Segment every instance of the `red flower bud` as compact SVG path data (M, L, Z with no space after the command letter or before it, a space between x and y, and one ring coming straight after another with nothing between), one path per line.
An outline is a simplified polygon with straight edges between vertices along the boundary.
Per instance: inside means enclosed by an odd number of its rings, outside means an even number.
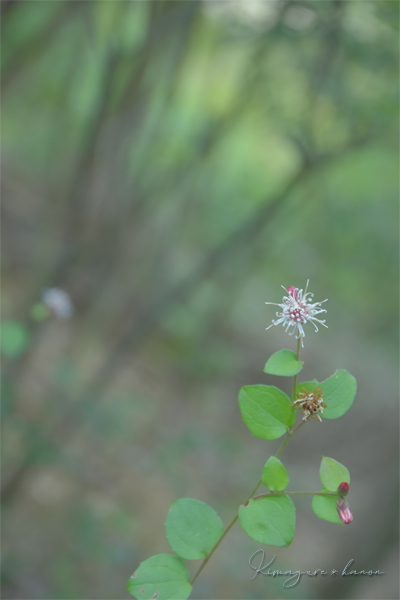
M287 289L288 294L293 296L296 300L297 299L298 291L294 286L289 286Z
M343 498L338 498L336 504L337 512L338 510L339 517L342 523L347 524L351 523L353 519L353 516L350 510L350 508L348 502Z
M338 494L341 498L342 497L346 496L349 490L349 485L347 482L343 482L339 485L338 490Z

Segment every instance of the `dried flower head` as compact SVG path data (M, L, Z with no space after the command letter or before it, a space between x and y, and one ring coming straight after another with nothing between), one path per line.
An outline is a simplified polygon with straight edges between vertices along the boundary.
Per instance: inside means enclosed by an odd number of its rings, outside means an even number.
M324 409L327 405L322 399L324 396L322 392L322 387L314 388L313 392L309 392L303 387L303 392L297 392L297 400L293 402L290 406L294 406L297 408L302 408L303 412L302 420L305 421L312 418L317 420L322 421L320 414L322 414Z
M301 339L302 346L305 335L303 325L309 321L314 325L317 332L318 330L316 322L326 327L325 320L316 319L316 315L327 311L321 308L321 304L327 301L327 298L323 301L314 303L310 302L313 294L307 291L309 280L304 291L293 286L289 286L287 289L282 286L288 295L283 297L281 304L267 302L265 303L278 306L283 310L275 315L280 318L273 320L271 325L266 330L273 326L279 325L281 323L286 327L285 332L287 332L292 325L293 329L288 335L292 335L297 330L296 339Z
M344 498L339 497L336 502L336 506L341 522L345 524L348 524L352 522L353 518L349 505L346 499Z
M42 300L49 310L56 318L61 319L68 319L73 313L73 305L71 300L69 296L66 292L59 288L52 288L44 291L42 296Z

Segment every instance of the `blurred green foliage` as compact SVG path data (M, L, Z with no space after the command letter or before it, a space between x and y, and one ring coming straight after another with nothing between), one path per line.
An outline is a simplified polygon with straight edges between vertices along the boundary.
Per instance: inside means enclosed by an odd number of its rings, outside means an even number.
M274 315L264 301L280 302L282 285L304 287L308 278L316 299L328 298L327 331L306 332L303 377L324 380L339 365L354 374L359 385L355 404L341 421L317 424L284 457L290 473L302 472L302 488L317 489L313 476L323 453L345 463L352 474L352 525L335 533L323 521L316 526L309 502L297 508L302 517L292 546L276 552L281 568L339 568L345 547L361 568L386 571L380 580L302 581L295 591L299 598L398 598L393 521L397 520L397 426L398 352L398 2L390 1L158 1L137 2L2 0L2 271L3 319L27 330L30 344L4 359L3 401L7 408L3 426L3 592L7 598L126 598L125 583L135 566L155 552L168 552L162 528L167 508L179 495L208 501L227 523L256 481L273 443L249 438L236 402L239 388L252 382L274 385L274 378L261 372L269 355L291 342L280 327L264 332ZM259 546L232 529L229 546L196 582L197 598L288 598L280 582L250 581L249 557ZM76 310L69 322L34 321L30 314L45 288L59 286L70 294Z
M29 342L29 335L24 325L16 321L2 321L0 329L0 335L1 353L8 358L16 358L22 354L26 348Z

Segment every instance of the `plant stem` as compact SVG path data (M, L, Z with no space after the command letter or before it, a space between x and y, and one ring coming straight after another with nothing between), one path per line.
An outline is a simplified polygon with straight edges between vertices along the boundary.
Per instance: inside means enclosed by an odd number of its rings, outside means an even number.
M274 456L277 458L278 458L281 453L291 437L293 436L295 432L299 430L301 426L306 422L304 421L303 421L290 433L288 430L287 435L287 436L283 443L278 450Z
M238 514L236 514L216 543L197 571L190 583L193 585L199 575L209 560L224 538L236 522L238 519ZM306 421L302 421L291 433L288 430L286 438L279 448L275 455L277 459L295 432L299 430ZM275 494L300 494L323 495L336 495L336 494L312 492L276 492L272 493L264 494L256 497L256 499ZM246 505L253 497L263 480L260 480L243 505ZM297 373L294 378L294 387L292 395L292 400L294 401L296 396L297 378ZM297 345L297 349L296 360L299 360L301 338L299 337Z
M208 556L206 557L190 583L193 585L195 581L211 557L214 552L218 547L226 535L234 525L238 519L238 512L233 519L227 527L210 552ZM260 480L245 502L246 505L254 495L261 484L263 482ZM282 445L280 449L284 447Z
M208 556L206 557L196 573L190 582L192 586L196 580L209 560L224 538L236 522L238 519L238 514L236 514L214 546L211 550ZM287 432L287 437L281 445L275 455L277 458L281 453L289 440L299 428L303 425L305 421L302 421L293 431L292 433ZM242 505L246 505L253 497L262 482L261 478L256 486L247 499Z
M218 547L226 535L230 530L236 522L238 519L238 513L225 530L214 546L210 552L210 554L206 557L198 570L189 584L193 585L197 578L200 574L203 569L206 565L208 561L211 557L214 552Z
M292 395L292 401L294 402L296 398L297 379L297 373L294 377L294 387ZM300 346L301 338L299 337L297 345L297 349L296 358L297 362L299 360Z
M292 491L294 492L286 491L281 491L277 492L275 491L271 491L271 492L259 495L252 498L253 500L262 499L260 498L276 495L315 495L332 496L336 496L339 495L335 492L331 493L317 492L308 492Z

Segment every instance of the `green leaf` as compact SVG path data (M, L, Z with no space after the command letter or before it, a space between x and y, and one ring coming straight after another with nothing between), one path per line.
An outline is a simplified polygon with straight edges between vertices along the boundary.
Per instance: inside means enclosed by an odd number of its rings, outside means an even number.
M283 491L287 486L289 482L289 478L286 469L279 459L272 455L268 460L263 469L262 476L262 481L267 488L272 491Z
M289 546L293 539L295 531L295 519L296 509L291 499L286 495L272 495L256 500L251 500L247 506L241 506L239 509L239 519L242 527L249 536L256 541L267 545L278 546Z
M2 354L10 358L16 358L22 354L28 345L29 339L29 334L27 329L23 324L16 321L5 321L1 323L1 340L0 345Z
M321 416L328 419L335 419L345 414L352 404L356 394L357 385L354 377L346 370L340 369L333 375L326 380L320 383L316 380L299 384L296 389L298 392L302 392L304 387L308 391L313 391L314 388L322 387L324 396L324 401L327 405Z
M273 354L268 360L264 368L264 372L272 375L283 376L294 376L302 370L303 361L298 361L294 352L290 350L284 349Z
M245 386L240 390L239 397L239 404L243 420L250 430L252 434L263 439L272 440L279 438L295 423L296 415L294 407L290 406L291 402L287 395L277 388L273 386L257 385Z
M313 392L314 388L322 387L323 384L318 382L316 379L312 380L313 381L299 383L296 388L296 392L303 392L304 390Z
M320 469L320 476L322 484L331 492L336 492L339 486L343 482L350 483L350 476L349 472L346 467L341 464L333 459L328 457L323 457L321 462Z
M324 395L324 400L328 406L324 410L323 417L330 419L335 419L345 414L352 404L356 394L357 386L355 378L348 372L346 370L340 369L331 377L324 381L322 386Z
M223 532L224 528L221 520L215 511L205 503L195 499L183 498L174 502L171 506L169 510L165 525L166 538L172 550L177 554L183 558L191 560L203 558L207 556Z
M179 557L168 554L160 554L152 557L141 563L137 570L128 580L127 589L132 596L139 600L147 600L155 598L158 600L185 600L189 597L192 587L189 582L189 574L185 565Z
M312 500L312 508L315 514L320 518L327 521L337 524L344 525L340 520L336 506L337 496L321 496L315 495ZM320 492L331 492L327 488L323 487Z

